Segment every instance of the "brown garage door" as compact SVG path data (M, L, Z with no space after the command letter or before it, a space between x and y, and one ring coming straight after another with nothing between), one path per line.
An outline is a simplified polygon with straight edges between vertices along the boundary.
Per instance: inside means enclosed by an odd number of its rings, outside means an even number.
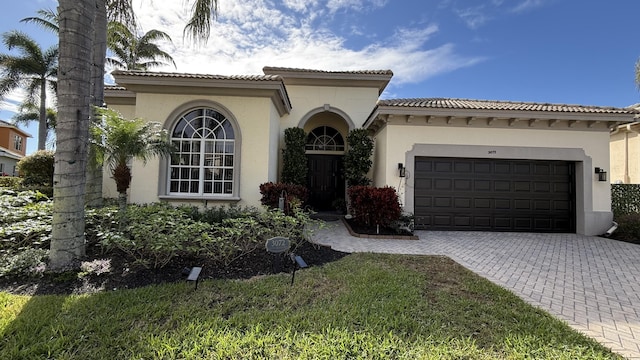
M415 220L417 229L438 230L510 231L529 232L575 232L575 189L574 162L556 161L450 158L418 157L415 160Z

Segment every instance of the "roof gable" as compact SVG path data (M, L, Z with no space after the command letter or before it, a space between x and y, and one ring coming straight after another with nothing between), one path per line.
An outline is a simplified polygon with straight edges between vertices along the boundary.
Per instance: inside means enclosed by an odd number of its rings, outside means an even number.
M281 76L287 85L324 86L351 87L370 87L378 89L378 95L382 93L390 81L393 76L392 70L366 70L344 71L333 71L279 67L273 67L265 66L262 71L267 75L276 75Z
M124 101L128 98L135 97L135 92L184 93L204 93L236 96L269 97L278 110L281 116L291 111L291 103L285 87L281 77L274 75L242 75L234 76L199 74L132 71L116 70L112 74L119 86L105 87L105 95Z

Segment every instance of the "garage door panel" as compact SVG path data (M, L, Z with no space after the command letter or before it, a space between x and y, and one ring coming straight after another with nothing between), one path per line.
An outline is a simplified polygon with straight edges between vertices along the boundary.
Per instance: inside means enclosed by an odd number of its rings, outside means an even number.
M472 199L470 198L455 198L454 201L454 207L457 209L463 208L464 209L471 209L472 207Z
M452 171L452 165L453 161L449 160L444 161L440 160L441 161L435 161L434 164L433 168L433 172L438 173L451 173Z
M495 199L494 204L495 202L495 209L500 210L509 210L512 208L510 199Z
M436 215L434 216L433 217L433 225L437 227L443 227L447 228L452 226L453 224L452 220L452 216L442 215Z
M513 173L517 175L530 175L532 171L531 166L530 164L526 163L515 163L513 167Z
M532 204L531 200L527 199L515 199L513 203L513 206L515 210L532 210Z
M491 189L491 181L489 180L475 180L474 183L474 190L477 191L490 191Z
M481 198L477 198L475 199L474 200L474 207L477 209L487 209L491 208L493 201L492 199Z
M528 181L514 181L513 186L514 184L514 191L519 192L530 192L531 190L531 183Z
M457 191L468 191L472 190L472 180L468 179L457 179L453 181L454 185L454 190Z
M534 192L542 192L547 193L551 191L551 184L548 182L534 182L533 184Z
M459 215L454 217L454 224L456 227L465 228L471 229L472 219L474 219L470 216L464 215Z
M539 211L547 211L547 212L552 210L552 202L549 200L537 200L535 201L534 202L534 210Z
M511 174L512 172L510 164L506 163L495 163L494 166L494 173L497 174Z
M459 161L454 163L454 171L457 173L466 174L471 174L473 169L473 163L470 161Z
M452 186L452 182L453 183L451 179L434 179L434 188L437 190L446 190L451 191L453 190Z
M416 227L421 229L507 231L575 232L575 182L573 178L573 163L561 161L539 161L488 159L428 158L417 157L415 161L415 209Z
M449 197L437 197L433 199L433 207L440 208L450 208L452 204L452 199Z
M494 191L501 192L507 192L511 191L511 182L507 180L495 180L493 184L494 184Z

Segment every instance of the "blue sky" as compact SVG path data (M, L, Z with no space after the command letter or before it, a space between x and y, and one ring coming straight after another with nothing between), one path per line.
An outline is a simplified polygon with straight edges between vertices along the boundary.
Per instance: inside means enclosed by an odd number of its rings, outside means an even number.
M157 29L169 33L174 41L162 45L175 59L178 68L169 67L156 70L218 74L260 74L263 66L277 66L331 70L392 69L395 75L383 98L438 97L523 101L624 107L640 102L634 79L634 67L640 53L637 36L637 16L640 12L640 2L633 0L606 2L598 0L569 1L565 0L234 0L219 0L219 18L206 45L195 46L182 38L182 31L187 15L185 4L189 1L134 0L134 7L143 30ZM19 19L34 15L39 8L55 8L56 0L28 0L5 3L0 18L0 33L18 28L30 34L45 47L55 44L56 38L33 25L20 24ZM10 120L19 93L14 93L0 106L0 119ZM32 152L37 142L34 137L29 140L28 152ZM36 137L36 126L29 126L26 130Z

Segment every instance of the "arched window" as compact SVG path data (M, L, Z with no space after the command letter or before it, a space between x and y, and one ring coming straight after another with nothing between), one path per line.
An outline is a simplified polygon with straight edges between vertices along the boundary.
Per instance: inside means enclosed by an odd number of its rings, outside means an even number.
M211 108L201 107L190 110L180 117L171 131L171 140L178 151L171 158L168 174L168 195L207 196L233 196L236 192L236 176L237 148L235 132L231 121L219 112Z
M311 131L307 137L306 144L306 150L327 151L345 151L345 144L342 135L334 128L326 126L320 126Z

